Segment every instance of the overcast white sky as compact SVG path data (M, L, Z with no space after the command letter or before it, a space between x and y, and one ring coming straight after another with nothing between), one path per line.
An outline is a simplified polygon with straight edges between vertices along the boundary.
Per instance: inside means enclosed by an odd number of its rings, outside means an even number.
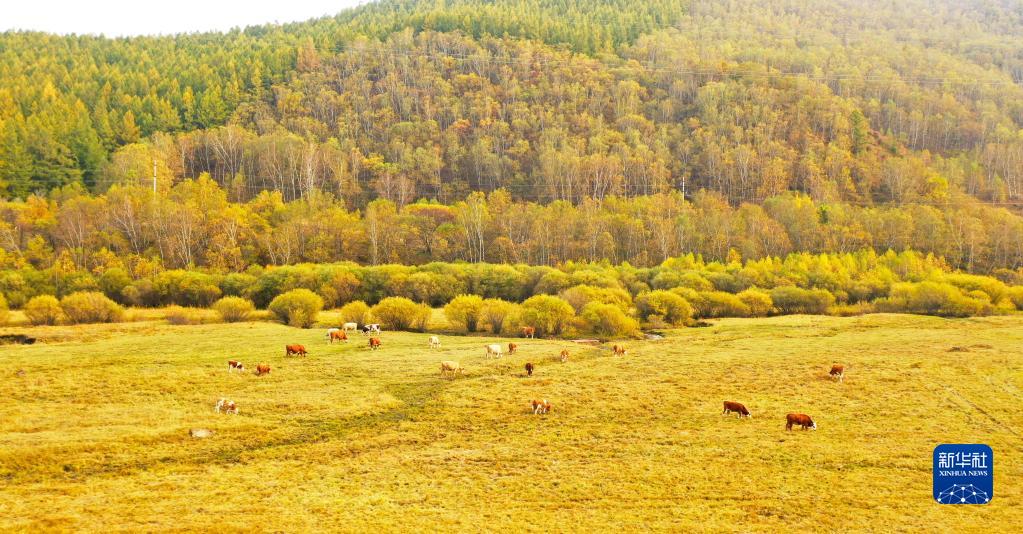
M200 0L0 0L0 31L15 29L44 31L63 34L76 33L103 34L107 36L146 35L218 30L275 22L288 22L301 21L325 15L334 15L348 7L366 3L368 0L261 0L239 1Z

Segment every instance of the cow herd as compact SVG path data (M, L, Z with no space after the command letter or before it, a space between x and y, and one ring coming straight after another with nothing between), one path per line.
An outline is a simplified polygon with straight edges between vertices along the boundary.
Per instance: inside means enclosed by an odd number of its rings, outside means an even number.
M785 429L791 431L794 426L799 426L804 430L810 429L817 430L816 422L809 415L801 413L787 413ZM724 401L722 415L736 413L739 418L745 417L752 418L751 414L744 404L732 401ZM834 364L829 372L829 376L839 382L844 382L845 366L841 364Z
M515 342L509 342L506 351L500 343L488 344L484 346L485 352L484 356L488 359L496 359L506 355L516 355L519 345ZM458 361L442 361L441 366L441 375L453 378L465 372ZM531 403L533 414L544 414L549 413L552 404L545 399L541 400L533 399ZM535 340L535 327L522 327L522 337ZM532 377L536 367L533 362L526 362L525 367L526 377ZM429 348L436 348L440 347L440 339L435 335L429 337ZM562 349L557 359L564 364L568 361L569 353L568 349ZM615 345L612 350L614 355L625 355L624 346Z
M328 343L332 344L336 341L345 343L349 341L348 332L359 331L367 335L375 333L379 334L381 329L379 324L368 324L361 327L356 323L343 323L341 328L328 328L325 333L325 337ZM226 398L222 398L215 404L215 413L238 414L238 408L235 402ZM285 357L294 356L308 357L308 351L303 344L287 344L285 348ZM232 359L228 361L228 373L245 372L245 366L241 361ZM256 367L255 372L256 376L264 376L269 374L271 370L270 364L260 363ZM381 343L378 337L372 336L369 340L369 349L375 349L380 347ZM436 336L431 336L431 347L435 339L439 347L439 341Z
M355 323L344 323L341 328L330 328L324 333L328 343L349 341L348 332L359 331L368 337L368 349L375 350L381 347L382 342L378 336L382 331L379 324L369 324L361 326ZM816 422L809 415L800 413L787 413L785 429L791 431L793 426L799 426L804 430L817 430ZM497 359L506 354L512 355L517 352L519 345L514 342L508 342L507 352L501 344L493 343L485 345L485 357ZM752 418L752 414L744 404L733 401L724 401L722 415L735 413L739 418ZM440 375L453 378L464 374L464 368L456 361L447 360L440 362ZM239 414L236 402L222 397L215 405L215 413ZM546 399L538 400L534 399L530 403L533 415L549 414L552 404ZM285 356L308 356L308 352L303 344L287 344L285 348ZM843 383L846 368L843 364L834 364L829 372L829 377ZM244 372L245 368L242 362L233 359L228 361L228 372ZM261 376L269 374L271 369L269 364L259 363L254 374ZM437 349L441 346L440 338L434 334L428 337L428 345L430 349ZM626 356L625 345L615 344L610 349L614 356ZM535 339L535 328L526 326L521 329L522 337L531 339ZM533 362L526 362L525 367L526 376L531 378L536 368ZM556 359L565 364L569 357L569 351L563 348Z
M368 348L374 351L382 346L381 338L376 335L382 332L379 324L369 324L361 326L355 323L344 323L340 328L334 327L326 329L325 338L330 345L336 342L345 343L349 341L348 332L359 331L368 337ZM515 354L519 346L514 342L510 342L506 352L501 344L489 344L485 346L485 354L487 358L500 358L506 354L511 355ZM464 374L464 368L456 361L441 361L440 366L441 375L453 378ZM215 413L238 414L238 408L235 402L222 397L215 405ZM285 357L295 356L308 357L308 351L303 344L286 344L285 349ZM530 401L535 415L549 413L551 405L547 399ZM244 364L238 360L228 360L228 373L245 371ZM255 376L263 376L269 374L271 369L269 364L259 363L256 368ZM429 348L434 349L439 348L441 344L439 336L431 335L428 339ZM523 327L521 331L524 338L535 339L535 327ZM531 377L536 366L530 362L525 365L526 377ZM563 363L568 361L569 351L563 348L558 358ZM625 355L624 347L615 344L612 350L615 355Z

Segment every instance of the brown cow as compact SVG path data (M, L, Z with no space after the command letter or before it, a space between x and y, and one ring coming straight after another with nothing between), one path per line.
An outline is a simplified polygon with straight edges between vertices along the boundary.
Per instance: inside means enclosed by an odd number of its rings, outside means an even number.
M347 334L342 330L333 330L328 333L329 341L332 345L335 340L340 341L347 342L348 338Z
M369 340L369 347L371 350L375 350L379 348L381 345L381 341L379 338L375 337L371 337Z
M723 401L724 409L722 414L727 414L733 412L737 413L739 418L744 417L751 417L751 415L747 408L742 404L737 402L729 401Z
M533 399L531 402L532 409L534 414L545 414L549 412L551 408L552 404L546 400L548 399L538 400Z
M834 364L831 369L829 373L832 378L837 378L838 382L843 382L844 376L845 366L841 364Z
M535 338L535 327L529 326L525 326L521 328L523 338Z
M234 370L240 371L244 371L244 365L240 361L234 360L228 360L228 368L229 372L236 371Z
M530 362L525 363L525 368L527 375L528 376L532 376L534 369L534 364Z
M286 356L295 355L307 356L307 352L304 346L297 344L292 345L286 345Z
M261 363L257 365L256 372L256 376L262 376L266 374L269 374L271 369L269 364L263 364Z
M511 342L508 345L508 354L511 355L515 353L518 347L519 346L515 343Z
M626 352L624 345L619 345L615 344L612 348L613 355L618 356L625 356Z
M798 425L802 427L804 431L808 428L815 430L817 429L816 424L810 416L805 414L789 413L786 417L787 421L785 429L791 431L793 425Z

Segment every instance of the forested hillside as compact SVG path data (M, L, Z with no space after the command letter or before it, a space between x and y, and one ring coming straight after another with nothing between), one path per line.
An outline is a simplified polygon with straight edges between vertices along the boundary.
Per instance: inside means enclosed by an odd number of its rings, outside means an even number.
M80 268L95 269L107 262L97 252L178 266L238 270L250 264L351 259L364 262L453 260L538 262L606 259L647 264L690 251L723 260L732 249L746 259L802 251L917 249L944 257L955 267L986 271L1023 265L1019 210L1023 197L1023 12L1017 3L993 1L683 1L381 1L315 21L210 34L114 39L18 32L0 35L0 185L5 193L3 239L5 265L47 267L63 256ZM149 192L155 167L158 193Z

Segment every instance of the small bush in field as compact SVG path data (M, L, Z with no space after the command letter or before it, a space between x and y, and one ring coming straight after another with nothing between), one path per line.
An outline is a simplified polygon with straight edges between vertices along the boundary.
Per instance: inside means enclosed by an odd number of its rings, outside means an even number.
M123 320L124 310L120 306L100 292L77 292L64 297L60 302L61 307L69 322L76 324L83 323L93 323L116 322Z
M498 298L485 299L481 311L481 320L488 325L492 333L499 334L503 331L506 325L514 315L518 313L518 305Z
M701 318L734 317L744 317L750 314L750 310L742 300L735 295L729 293L718 291L709 291L707 292L699 292L696 298L692 302L697 311L697 315Z
M425 304L418 304L416 312L412 317L411 324L411 329L421 332L425 332L429 325L430 320L432 316L432 308Z
M835 302L834 296L825 289L804 289L792 286L782 286L772 289L770 295L775 306L782 314L825 314Z
M656 323L662 321L672 325L683 325L691 319L693 311L692 307L688 301L676 293L665 290L654 290L641 294L636 301L636 308L641 318L650 321L652 317Z
M0 297L0 324L6 324L9 318L10 313L7 301L1 294Z
M432 312L431 308L424 304L418 304L406 297L390 297L382 300L371 309L372 316L380 323L383 328L393 330L425 330Z
M296 327L307 328L316 322L319 313L322 309L324 303L322 297L311 291L303 288L289 291L274 298L268 307L269 311L281 322Z
M49 295L42 295L31 298L25 305L23 310L31 325L54 325L58 323L63 315L60 303L56 297Z
M696 273L690 272L680 276L678 283L678 287L683 287L693 289L697 291L711 291L715 289L714 284L706 278Z
M201 316L197 310L180 306L170 306L165 310L164 315L169 324L176 325L193 325L201 323Z
M571 305L563 299L548 295L535 295L521 304L520 320L523 325L535 327L538 335L559 335L573 318L575 313Z
M611 288L585 285L577 285L562 291L559 296L571 305L578 314L589 302L597 302L616 305L625 312L631 307L632 303L631 295L623 289L615 287Z
M958 287L942 282L925 281L920 283L901 283L893 285L890 296L875 302L875 306L879 311L953 317L962 317L987 315L993 312L990 297L982 291L976 290L966 293Z
M346 303L339 311L342 322L354 322L361 325L371 322L371 317L370 308L364 301L359 300Z
M254 304L250 300L240 297L230 296L219 299L213 306L214 310L224 322L241 322L247 320L255 309Z
M829 310L829 314L835 316L844 317L857 316L872 313L874 310L874 305L869 302L858 302L854 304L839 304L834 306Z
M584 307L580 315L587 328L598 335L609 337L621 337L635 335L639 330L639 323L633 318L627 315L616 305L597 302L591 302Z
M452 325L460 328L467 332L475 332L479 323L482 309L484 305L484 301L480 296L474 295L459 295L450 301L444 308L445 316Z
M751 288L740 292L736 295L741 302L748 308L750 317L765 317L774 312L774 306L770 294L755 288Z
M1013 303L1017 310L1023 311L1023 286L1014 286L1008 289L1007 295L1008 299Z

